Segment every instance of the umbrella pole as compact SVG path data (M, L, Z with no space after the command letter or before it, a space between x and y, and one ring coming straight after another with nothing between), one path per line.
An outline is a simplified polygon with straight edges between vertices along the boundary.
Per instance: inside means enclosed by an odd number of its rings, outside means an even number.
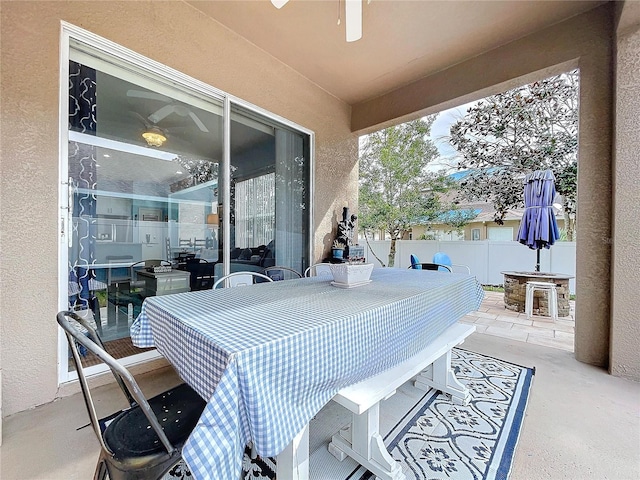
M537 255L535 269L536 272L539 272L540 270L540 248L536 249Z

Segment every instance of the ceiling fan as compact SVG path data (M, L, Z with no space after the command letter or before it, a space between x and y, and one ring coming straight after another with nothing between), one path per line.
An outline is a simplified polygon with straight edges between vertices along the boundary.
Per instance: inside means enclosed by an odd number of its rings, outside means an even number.
M128 90L126 93L127 97L136 98L147 99L159 101L167 103L156 111L152 113L145 119L143 119L144 124L151 123L146 126L152 126L158 128L157 123L161 121L171 114L175 114L181 117L190 117L202 133L209 133L208 129L198 116L191 110L187 107L166 96L152 92L137 90Z
M353 42L362 38L362 2L365 0L344 0L345 4L346 42ZM290 0L271 0L271 3L278 9L282 8ZM340 14L338 14L338 25L340 25ZM371 0L367 0L368 3Z

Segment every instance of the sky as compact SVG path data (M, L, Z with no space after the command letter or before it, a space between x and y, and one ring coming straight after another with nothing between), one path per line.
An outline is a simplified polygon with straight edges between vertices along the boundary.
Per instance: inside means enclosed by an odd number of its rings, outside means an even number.
M433 124L431 130L431 138L434 142L439 152L439 158L432 162L430 166L432 170L440 170L448 165L452 165L455 160L456 152L448 142L449 131L451 125L464 116L468 108L476 102L472 102L440 112Z

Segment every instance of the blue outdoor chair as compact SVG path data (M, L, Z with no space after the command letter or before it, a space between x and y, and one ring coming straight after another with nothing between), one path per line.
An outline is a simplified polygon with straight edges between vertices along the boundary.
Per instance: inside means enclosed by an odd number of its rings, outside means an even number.
M411 254L410 259L411 257L411 265L407 268L411 269L422 270L441 271L445 271L452 272L452 268L446 265L437 263L424 263L419 261L416 255Z
M433 255L432 261L434 263L450 267L450 271L453 271L453 267L458 267L466 269L467 273L471 274L470 268L465 265L456 265L452 264L450 257L446 253L442 252L438 252Z

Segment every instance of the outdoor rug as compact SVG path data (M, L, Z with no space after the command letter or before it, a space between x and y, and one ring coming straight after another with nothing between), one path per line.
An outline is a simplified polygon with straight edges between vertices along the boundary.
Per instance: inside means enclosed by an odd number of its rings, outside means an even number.
M445 479L450 480L499 480L508 478L522 425L532 380L535 370L457 348L452 351L452 365L458 379L468 387L471 393L471 400L468 406L455 405L448 395L432 390L425 394L407 383L392 397L380 404L380 431L385 432L384 441L392 456L401 464L407 480ZM334 402L329 402L310 423L310 478L314 480L373 480L374 476L348 457L341 463L327 451L327 446L333 434L351 421L350 412ZM275 461L271 458L251 458L245 453L242 480L275 480ZM181 464L166 479L192 478Z

